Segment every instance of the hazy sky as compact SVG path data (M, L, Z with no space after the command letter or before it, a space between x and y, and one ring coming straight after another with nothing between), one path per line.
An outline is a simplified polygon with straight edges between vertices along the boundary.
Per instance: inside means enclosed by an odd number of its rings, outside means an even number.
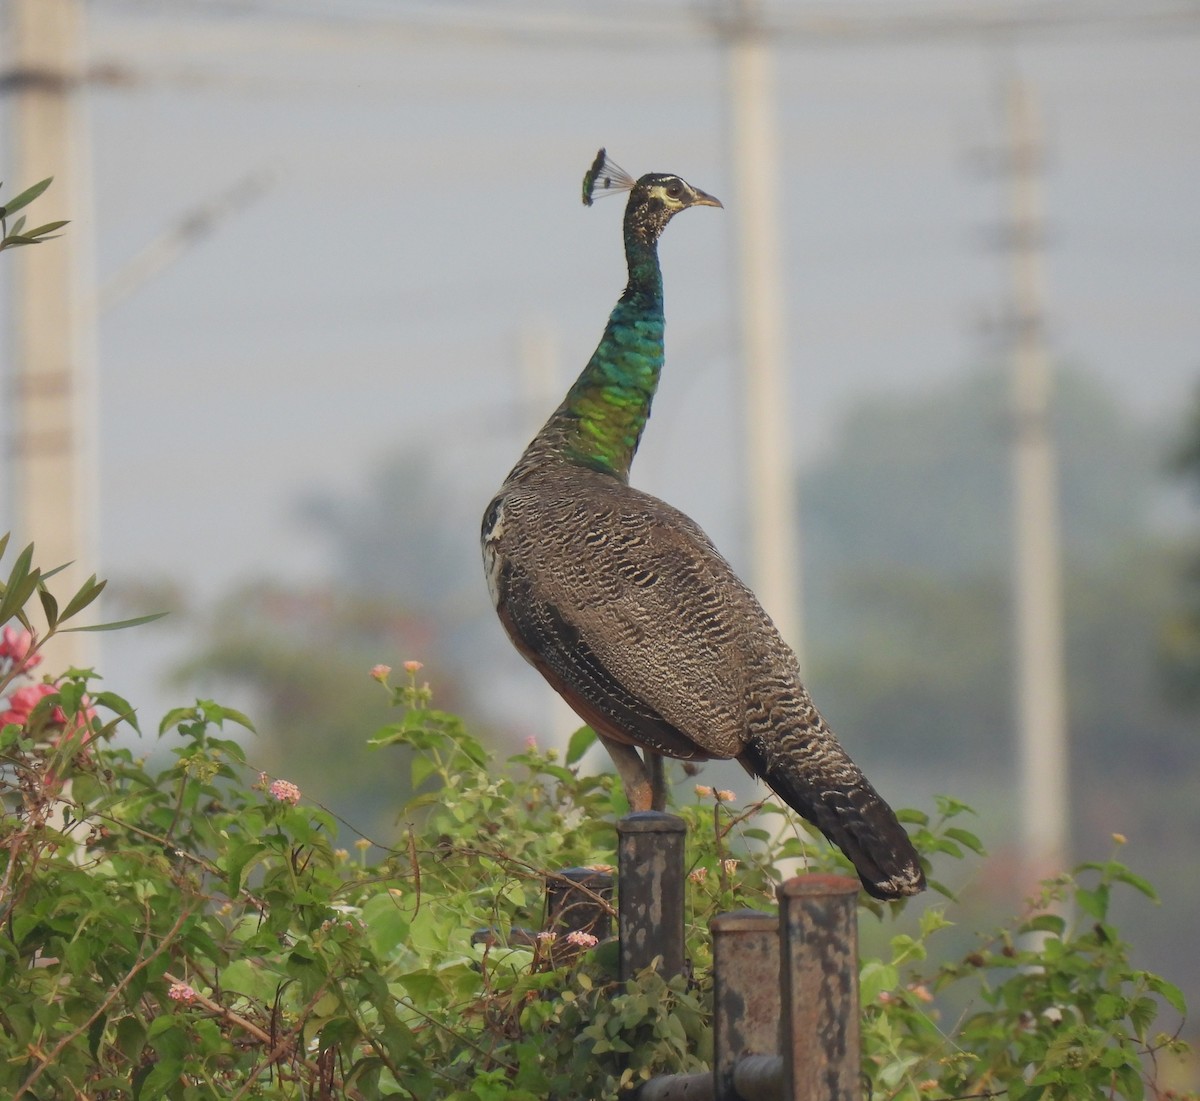
M383 455L412 444L432 453L447 482L446 514L473 546L483 505L556 395L524 407L518 347L531 332L553 341L560 390L589 356L624 280L619 199L584 209L578 181L601 143L629 171L672 170L725 200L728 210L694 212L673 224L662 245L668 312L668 368L633 480L692 512L736 561L741 557L737 390L730 235L738 215L726 157L724 54L681 19L679 39L640 40L636 11L611 36L575 35L564 3L543 6L558 35L491 35L450 6L456 33L402 5L89 2L89 56L129 74L127 83L93 86L87 102L96 220L71 232L94 233L100 283L181 217L252 172L272 174L264 193L100 318L100 573L176 577L210 595L253 575L318 576L326 549L295 518L295 501L314 491L354 494ZM1054 350L1108 382L1136 415L1172 428L1200 369L1200 36L1068 33L1003 49L992 40L780 46L776 58L789 358L788 410L796 425L791 463L817 455L855 395L931 385L994 354L979 320L1002 312L1008 279L1005 257L987 243L1004 213L1005 179L978 171L979 154L1003 141L999 91L1004 73L1019 71L1037 94L1049 138L1047 296ZM129 684L108 665L110 685Z

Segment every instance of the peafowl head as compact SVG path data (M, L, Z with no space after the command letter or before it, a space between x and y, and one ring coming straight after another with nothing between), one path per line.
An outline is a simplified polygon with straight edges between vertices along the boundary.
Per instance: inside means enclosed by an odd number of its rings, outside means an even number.
M625 223L627 231L651 244L656 241L671 218L679 212L693 206L723 207L719 200L673 174L649 173L636 180L612 161L602 148L583 180L583 203L590 206L595 198L624 191L630 191L625 214Z

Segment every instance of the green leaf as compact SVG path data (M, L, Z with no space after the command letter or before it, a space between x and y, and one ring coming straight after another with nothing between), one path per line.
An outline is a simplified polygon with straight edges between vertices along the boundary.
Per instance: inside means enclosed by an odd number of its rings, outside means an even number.
M236 896L241 889L245 867L268 848L262 841L255 839L241 842L235 845L220 865L226 874L226 890L230 896Z
M113 692L107 690L93 693L92 698L95 703L106 708L114 713L140 733L140 729L137 724L135 710L127 700Z
M100 1046L108 1021L107 1013L101 1013L90 1025L88 1031L88 1048L93 1060L97 1060Z
M1109 888L1104 884L1099 884L1094 890L1078 889L1076 893L1076 902L1083 911L1099 921L1104 921L1107 915L1109 899Z
M135 1096L157 1099L170 1096L169 1091L177 1082L183 1070L183 1057L173 1055L159 1059L141 1084L140 1091Z
M51 233L55 230L69 224L67 220L58 220L27 231L26 230L25 236L31 239L43 238L47 234Z
M80 588L70 600L60 616L64 620L69 619L93 602L106 587L107 581L98 581L94 573Z
M368 900L362 907L362 919L367 928L368 937L376 954L383 959L389 958L408 938L410 930L410 921L403 909L401 899L386 891Z
M435 996L444 994L444 988L439 976L427 970L417 970L399 977L399 981L406 991L413 1004L422 1007L427 1007L435 1001Z
M957 827L950 827L945 830L946 836L954 839L978 855L985 856L986 851L982 843L976 835L964 829Z
M1142 997L1136 999L1128 1011L1128 1017L1139 1040L1144 1041L1148 1031L1158 1014L1158 1005L1151 997Z
M168 612L160 612L115 622L86 626L63 628L60 633L81 632L101 632L112 631L146 624L162 618L169 614Z
M1095 1021L1102 1025L1107 1025L1124 1016L1127 1008L1126 1000L1115 993L1106 991L1100 994L1096 999L1093 1012Z
M159 727L159 735L161 736L184 723L194 721L199 718L198 708L194 707L182 707L169 710L161 721Z
M116 1045L119 1051L132 1063L137 1063L146 1041L146 1027L136 1016L128 1015L121 1018L117 1025L116 1034Z
M1060 916L1055 914L1043 913L1034 916L1022 926L1022 931L1043 931L1052 933L1057 937L1061 937L1066 927L1065 920Z
M894 990L900 983L898 968L878 960L869 960L862 967L859 978L860 1002L865 1006L873 1004L882 992Z
M15 561L0 601L0 625L17 616L36 588L41 578L40 571L31 568L34 545L29 543Z
M59 620L57 600L44 586L39 584L37 591L44 615L46 619L48 628L52 631L57 625Z
M207 722L222 726L227 719L234 722L253 733L257 732L252 722L242 711L233 708L218 704L210 700L201 700L197 703ZM236 747L236 743L220 742L226 749L232 751L236 748L240 754L240 747Z
M1113 872L1113 878L1132 887L1153 901L1158 902L1159 897L1153 886L1145 879L1121 865L1117 865Z
M6 218L21 209L40 196L51 184L53 177L47 177L23 191L0 207L0 212Z
M220 986L225 991L240 994L262 1005L270 1005L276 999L282 979L281 975L265 966L247 959L238 959L231 963L220 972Z
M1148 973L1145 977L1150 990L1162 997L1176 1012L1186 1016L1187 1012L1186 1001L1182 992L1178 987L1160 976Z
M566 754L566 762L568 766L578 763L587 752L597 742L597 737L593 729L587 725L578 729L570 738Z
M930 908L921 915L920 922L920 935L924 938L943 928L952 927L955 923L946 918L943 910L939 908Z
M45 581L50 579L73 565L73 559L47 570L41 571L41 580Z
M438 771L439 765L437 761L428 755L420 754L413 757L411 763L411 786L414 791L419 790L425 781L432 775Z

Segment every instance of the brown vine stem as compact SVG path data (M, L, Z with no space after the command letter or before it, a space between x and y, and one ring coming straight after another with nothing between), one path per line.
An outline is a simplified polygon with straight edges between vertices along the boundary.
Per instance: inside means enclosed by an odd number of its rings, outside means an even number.
M19 1101L48 1068L56 1062L60 1053L79 1036L85 1033L98 1018L104 1014L134 977L165 951L175 938L192 911L186 909L181 912L172 926L164 936L158 946L147 956L140 958L85 1022L69 1033L63 1036L17 1089L12 1101ZM141 941L143 950L150 937L150 932L148 928ZM149 926L149 912L146 917Z
M271 1036L252 1022L217 1002L195 991L193 1001L246 1032L262 1043L270 1044ZM177 977L170 972L164 972L163 978L170 983L186 985L183 980Z
M311 1074L319 1078L321 1069L302 1052L302 1037L310 1014L329 988L328 979L316 991L298 1014L298 1023L284 1034L249 1073L245 1082L236 1094L232 1095L231 1101L240 1101L254 1086L259 1075L291 1051L297 1054L300 1064ZM346 1088L340 1078L335 1075L333 1079L334 1085L341 1090L350 1101L364 1101L362 1094L356 1090ZM270 1043L271 1035L261 1033L265 1043Z

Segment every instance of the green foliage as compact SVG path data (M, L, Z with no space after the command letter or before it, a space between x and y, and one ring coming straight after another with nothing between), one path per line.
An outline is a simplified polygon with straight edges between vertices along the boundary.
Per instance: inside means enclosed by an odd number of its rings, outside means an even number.
M202 651L176 670L174 680L193 694L224 697L233 694L254 712L258 734L255 755L261 769L285 773L304 789L319 783L324 804L335 813L353 816L356 827L367 832L383 831L393 821L397 802L408 793L403 780L406 762L393 754L385 762L366 748L364 737L353 732L372 729L388 719L388 701L365 673L381 653L414 653L434 632L429 618L379 594L374 599L322 588L297 589L266 579L240 588L199 619L191 618L192 631L209 639ZM437 671L440 699L456 702L453 686ZM184 607L182 617L188 619L196 613Z
M711 953L705 929L713 914L737 907L770 908L781 861L799 857L822 869L845 869L841 856L797 830L793 818L772 804L736 808L734 794L697 786L695 801L676 809L688 822L690 978L665 979L651 968L627 984L617 981L612 944L564 946L540 937L545 876L570 865L611 865L623 797L612 777L579 773L591 736L576 735L565 759L532 746L499 763L456 716L436 709L412 662L396 687L375 669L399 715L371 739L381 760L403 749L413 791L387 844L362 838L341 849L334 817L289 783L250 766L241 739L252 728L248 717L206 699L170 712L160 724L170 757L154 767L112 739L134 716L123 699L91 688L89 670L50 681L35 707L0 730L4 814L0 856L0 1095L14 1098L169 1099L436 1098L458 1101L612 1098L653 1074L701 1070L711 1057ZM1108 919L1110 894L1121 887L1153 892L1114 859L1051 883L1041 906L958 961L926 968L946 913L930 907L911 931L893 933L888 957L862 961L865 1063L875 1098L978 1096L1139 1098L1154 1087L1152 1056L1177 1044L1151 1031L1163 1002L1182 1014L1182 999L1171 983L1128 965L1127 948ZM934 815L904 811L919 850L936 865L981 851L961 803L941 798ZM14 636L0 668L0 690L12 695L43 642ZM940 1018L943 998L965 987L970 1008L954 1021ZM23 555L3 590L10 597L36 572ZM904 920L904 905L868 903L882 921Z
M8 218L40 196L51 184L53 177L49 177L31 186L0 206L0 250L15 247L40 243L45 240L54 239L50 235L68 223L64 221L55 221L30 229L25 229L26 218L22 215L13 224L10 231L8 224Z
M989 937L961 960L943 963L922 978L912 964L928 957L931 935L951 925L939 910L925 911L918 937L895 936L890 960L864 960L862 976L866 1065L876 1096L913 1101L920 1097L1003 1096L1013 1101L1070 1101L1087 1096L1138 1100L1146 1096L1182 1096L1159 1092L1153 1068L1160 1053L1186 1050L1176 1037L1150 1031L1165 1004L1181 1016L1186 1012L1182 992L1163 978L1130 965L1129 948L1108 920L1111 890L1121 884L1155 900L1151 886L1116 860L1088 864L1046 883L1025 918ZM967 1008L947 1029L934 1006L954 987L968 987L972 996Z

